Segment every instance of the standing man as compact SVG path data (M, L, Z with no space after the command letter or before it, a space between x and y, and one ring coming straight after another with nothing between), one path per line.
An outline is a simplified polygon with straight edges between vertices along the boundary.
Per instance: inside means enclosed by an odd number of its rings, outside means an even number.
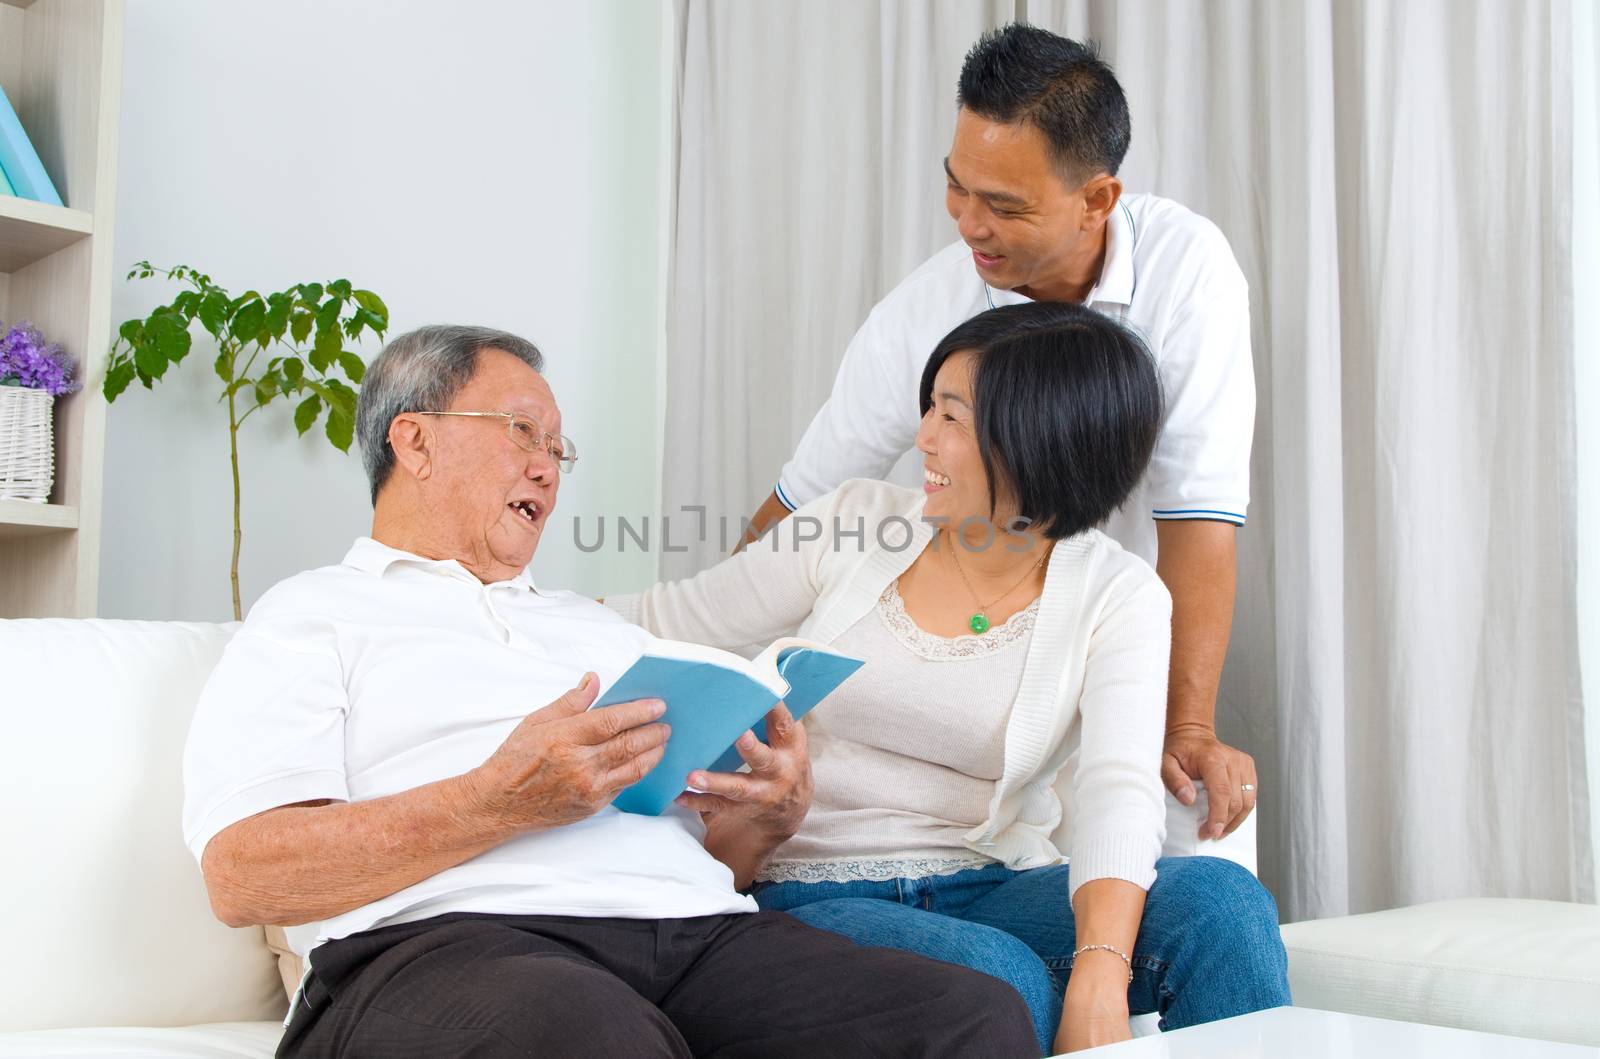
M1127 101L1112 71L1090 47L1031 26L1015 24L984 35L967 55L959 80L957 126L946 163L947 208L962 238L921 265L874 308L845 353L832 393L811 423L769 497L752 518L752 537L850 478L887 476L920 486L916 462L894 466L911 448L919 426L918 384L926 358L941 338L957 324L989 308L1032 300L1085 303L1138 331L1156 358L1166 399L1166 418L1148 474L1129 501L1103 528L1125 547L1153 564L1173 598L1173 631L1163 781L1181 802L1195 802L1194 779L1205 782L1211 805L1200 836L1213 839L1233 830L1255 807L1256 770L1251 756L1216 739L1215 699L1231 626L1236 577L1236 529L1245 519L1254 410L1247 285L1223 235L1212 223L1172 201L1145 194L1125 196L1116 175L1132 136Z

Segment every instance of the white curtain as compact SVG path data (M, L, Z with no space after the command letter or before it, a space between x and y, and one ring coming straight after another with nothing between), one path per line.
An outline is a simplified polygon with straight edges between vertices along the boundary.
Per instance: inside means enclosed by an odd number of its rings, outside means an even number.
M1254 752L1262 768L1261 868L1288 918L1318 917L1470 894L1592 900L1594 889L1576 639L1571 228L1571 10L1568 0L1375 3L1354 0L958 2L683 0L679 5L679 154L669 302L664 509L704 504L713 526L704 544L662 558L667 577L693 572L722 553L716 521L753 511L829 388L847 339L879 296L955 232L943 210L941 161L953 127L955 78L965 51L983 28L1016 18L1100 42L1130 96L1134 143L1122 174L1126 187L1174 197L1220 224L1250 281L1259 404L1249 525L1242 532L1239 606L1218 715L1223 737Z

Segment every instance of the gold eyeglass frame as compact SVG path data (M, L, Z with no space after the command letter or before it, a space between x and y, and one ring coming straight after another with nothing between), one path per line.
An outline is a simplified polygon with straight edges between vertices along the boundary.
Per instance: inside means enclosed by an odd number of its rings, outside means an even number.
M561 473L571 473L578 458L576 443L565 434L553 434L545 431L540 423L530 416L508 412L466 411L462 412L440 411L420 411L413 414L481 418L504 418L507 423L507 434L512 443L525 451L534 452L542 445L544 449L556 462ZM532 425L537 433L537 439L531 448L518 439L515 426L519 420Z

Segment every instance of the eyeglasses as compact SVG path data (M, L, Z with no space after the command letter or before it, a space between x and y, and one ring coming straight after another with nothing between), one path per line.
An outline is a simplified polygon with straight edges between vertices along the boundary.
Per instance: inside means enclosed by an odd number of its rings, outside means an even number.
M415 414L483 418L501 418L506 420L508 435L513 443L527 452L545 451L556 461L562 474L571 472L578 458L575 442L565 435L547 433L536 420L522 415L506 412L459 412L425 411Z

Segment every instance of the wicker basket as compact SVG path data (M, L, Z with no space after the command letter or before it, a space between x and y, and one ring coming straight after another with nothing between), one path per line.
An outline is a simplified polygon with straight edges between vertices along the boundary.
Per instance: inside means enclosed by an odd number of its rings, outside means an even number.
M53 483L53 395L43 390L12 386L0 386L0 499L15 499L42 503L47 502Z

